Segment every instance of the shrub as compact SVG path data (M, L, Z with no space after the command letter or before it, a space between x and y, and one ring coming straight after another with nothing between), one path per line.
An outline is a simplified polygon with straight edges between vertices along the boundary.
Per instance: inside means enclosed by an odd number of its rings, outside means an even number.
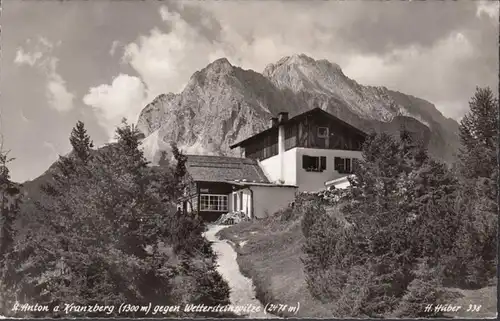
M148 167L139 147L137 130L125 123L118 131L118 142L107 146L101 150L90 152L89 139L73 139L79 152L60 159L52 180L43 188L43 192L36 201L36 210L30 217L29 226L21 226L17 234L14 255L20 282L7 290L13 295L25 301L51 305L67 302L84 305L95 303L119 306L123 302L141 305L149 304L176 305L184 301L210 304L227 303L229 296L228 286L216 270L215 257L208 242L201 234L204 229L203 223L195 216L177 216L175 202L179 194L178 187L183 184L184 166L185 157L178 153L176 166L163 171ZM81 317L118 316L118 308L110 315L99 313L74 315ZM145 316L143 312L126 316L135 317ZM81 137L83 132L81 124L78 131Z
M393 315L395 317L403 318L410 317L443 317L443 312L434 310L437 305L443 305L449 303L454 298L451 292L444 289L440 283L438 274L436 268L432 268L427 262L421 261L417 266L416 270L412 272L415 277L408 287ZM426 307L431 307L431 310L426 310Z
M315 222L323 216L326 215L325 209L320 200L316 199L313 199L300 203L296 210L301 213L302 221L302 231L304 236L307 237L310 235L310 231Z

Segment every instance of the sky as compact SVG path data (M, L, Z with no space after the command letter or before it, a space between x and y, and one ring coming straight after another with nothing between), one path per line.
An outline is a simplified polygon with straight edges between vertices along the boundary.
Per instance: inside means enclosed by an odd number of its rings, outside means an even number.
M262 72L266 65L288 55L303 53L315 59L325 59L339 64L347 76L364 85L382 86L429 100L447 117L459 120L468 109L468 102L477 86L491 86L495 92L498 87L498 1L303 1L119 1L103 0L95 1L3 0L1 22L0 100L1 112L0 132L3 138L3 148L16 158L10 165L12 179L20 182L38 177L57 159L71 150L68 138L72 128L79 119L83 121L96 145L100 146L113 138L114 129L124 116L134 123L143 107L161 93L180 92L193 73L220 57L226 57L233 65Z

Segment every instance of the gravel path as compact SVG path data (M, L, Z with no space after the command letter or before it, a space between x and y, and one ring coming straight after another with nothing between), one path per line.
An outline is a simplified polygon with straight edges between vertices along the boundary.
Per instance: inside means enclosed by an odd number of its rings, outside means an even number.
M250 304L254 307L260 307L260 312L256 312L245 315L245 317L252 318L279 318L277 317L263 312L264 308L260 302L255 297L254 287L251 279L244 276L240 272L238 264L236 260L237 254L230 244L223 240L221 240L215 236L216 233L227 226L215 225L210 225L204 235L207 239L212 242L212 247L218 258L218 271L227 282L231 290L230 297L231 304L237 306L246 306Z

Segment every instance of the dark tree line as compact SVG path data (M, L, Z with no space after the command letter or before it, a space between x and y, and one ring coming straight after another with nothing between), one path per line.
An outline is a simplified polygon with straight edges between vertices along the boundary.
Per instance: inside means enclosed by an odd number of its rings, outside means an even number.
M401 317L439 316L424 311L426 304L449 303L452 293L445 288L456 287L473 289L486 286L495 278L497 263L498 167L497 159L498 137L498 101L489 89L478 89L470 104L470 110L459 125L462 148L458 151L459 161L451 167L441 163L430 157L422 143L412 139L410 134L403 130L398 138L383 134L369 136L363 148L363 158L357 165L350 189L342 193L340 200L329 202L346 221L324 211L324 202L306 201L302 226L306 240L303 262L310 291L319 300L334 303L336 316Z
M201 235L205 225L195 216L176 217L176 201L186 177L185 163L187 158L172 144L174 162L169 167L149 167L140 147L140 134L135 127L124 122L116 131L117 142L96 150L82 122L78 122L69 137L73 150L69 156L61 157L49 182L43 186L39 197L25 200L27 212L20 211L16 203L2 207L2 267L1 291L2 315L14 315L10 309L15 302L45 304L51 307L68 303L80 305L116 305L113 315L101 313L86 314L78 313L73 316L118 316L118 306L123 302L140 305L181 305L186 303L216 305L229 304L229 288L216 269L215 255L208 242ZM10 190L6 166L2 166L1 195L19 190ZM43 313L39 316L67 316L63 313L50 315ZM138 317L144 314L137 313L125 316ZM13 224L16 219L24 224ZM176 312L174 316L184 316ZM19 316L28 316L25 312Z

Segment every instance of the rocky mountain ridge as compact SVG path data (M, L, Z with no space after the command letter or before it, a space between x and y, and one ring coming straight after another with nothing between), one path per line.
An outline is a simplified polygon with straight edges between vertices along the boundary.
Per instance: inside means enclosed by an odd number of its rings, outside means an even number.
M453 120L446 118L429 102L413 96L390 90L385 87L364 86L347 77L339 66L326 60L316 60L304 55L293 55L281 59L277 62L268 65L261 74L251 70L247 70L234 66L225 58L218 59L203 69L194 73L182 92L178 94L162 94L145 107L140 114L137 126L146 136L143 145L146 156L151 160L158 159L160 150L168 150L169 142L174 140L187 153L225 155L237 155L236 151L229 149L229 145L246 138L266 128L271 117L282 111L288 111L291 117L315 107L319 107L347 122L367 132L380 131L396 132L403 126L419 134L427 141L431 154L444 161L452 161L458 145L458 124Z

